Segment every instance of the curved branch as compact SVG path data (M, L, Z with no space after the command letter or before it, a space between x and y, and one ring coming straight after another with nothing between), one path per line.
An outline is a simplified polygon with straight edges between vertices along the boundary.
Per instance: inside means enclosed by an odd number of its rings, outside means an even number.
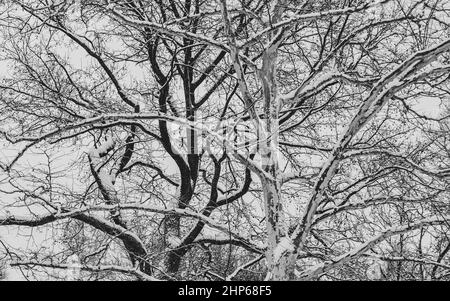
M392 236L401 234L427 226L439 225L450 222L450 215L446 215L441 217L436 217L424 219L414 223L400 226L396 226L386 229L379 234L373 237L364 243L350 251L336 258L330 263L323 263L319 265L302 272L299 278L303 280L307 280L311 279L338 267L360 256L364 253L372 248L377 244Z

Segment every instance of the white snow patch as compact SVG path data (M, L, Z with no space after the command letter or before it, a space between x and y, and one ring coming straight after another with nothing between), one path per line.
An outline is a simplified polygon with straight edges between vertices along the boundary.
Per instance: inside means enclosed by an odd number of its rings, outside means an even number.
M97 148L94 147L89 150L88 153L89 155L92 159L96 158L100 158L100 156L105 155L108 151L109 150L113 148L115 144L114 140L111 138L106 138L106 140Z
M290 237L286 236L282 238L278 244L275 249L273 253L275 262L279 260L283 254L287 251L289 251L293 252L295 249L295 247Z
M114 185L112 180L112 176L105 171L103 170L98 173L98 175L100 180L103 186L108 192L112 192L115 191Z

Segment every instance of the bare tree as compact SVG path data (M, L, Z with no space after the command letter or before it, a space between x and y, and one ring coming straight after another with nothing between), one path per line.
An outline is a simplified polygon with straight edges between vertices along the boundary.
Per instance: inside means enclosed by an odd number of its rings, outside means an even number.
M87 1L10 1L1 5L1 59L6 68L0 86L1 171L0 176L0 225L18 232L15 242L35 240L34 247L12 242L2 245L12 266L22 269L26 277L66 277L76 254L81 279L211 279L216 280L387 279L448 279L450 265L448 256L450 155L449 116L449 4L444 0L402 0L358 1L349 0L299 1L218 0L148 1L143 0Z

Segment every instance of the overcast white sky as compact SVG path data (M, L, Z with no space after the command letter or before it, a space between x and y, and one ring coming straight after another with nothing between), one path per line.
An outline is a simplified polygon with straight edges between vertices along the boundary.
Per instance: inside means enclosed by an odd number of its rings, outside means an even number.
M52 249L58 249L57 245L52 243L51 237L54 235L50 227L42 227L39 229L23 229L19 232L17 227L0 227L0 239L11 246L17 247L34 249L44 247ZM442 100L435 98L424 98L417 99L415 104L411 106L421 114L435 118L441 116L442 110ZM66 53L70 51L71 62L75 65L82 66L90 61L84 54L79 51L72 49L61 49ZM6 147L7 144L0 142L0 161L9 161L11 157L16 151L15 147L10 145ZM8 204L13 201L10 195L0 192L0 216L6 214L5 209L1 205ZM24 280L19 271L14 269L7 270L8 280ZM139 80L143 78L142 70L137 68L130 72L129 81ZM8 75L9 71L7 62L0 60L0 80ZM31 165L40 163L36 156L28 154L21 159L21 162L27 162ZM61 160L67 160L76 156L82 156L82 149L74 155L73 150L68 150L66 159ZM0 190L2 186L1 180L6 176L0 170ZM72 181L75 175L67 173L68 181ZM21 214L26 214L27 210L23 208ZM33 238L29 237L32 230L33 232ZM0 245L0 254L4 251ZM0 44L5 41L0 40Z

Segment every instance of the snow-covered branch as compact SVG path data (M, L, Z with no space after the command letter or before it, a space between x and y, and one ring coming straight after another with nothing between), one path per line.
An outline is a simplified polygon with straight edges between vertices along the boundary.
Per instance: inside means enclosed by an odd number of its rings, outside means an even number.
M341 9L330 10L328 11L323 11L306 14L295 15L285 20L272 24L266 29L261 31L249 38L245 41L239 45L240 48L249 46L248 45L256 42L265 35L274 30L294 24L299 22L303 22L320 18L335 16L353 14L351 13L359 12L373 8L388 2L392 0L379 0L369 5L365 4L359 6L353 7L348 7Z
M450 40L445 41L428 49L417 52L381 79L378 82L371 91L369 96L364 100L357 113L354 117L341 136L328 160L325 162L319 175L312 194L305 211L304 215L291 237L295 240L296 245L301 247L303 245L311 227L314 215L323 196L324 192L336 170L344 152L354 136L358 133L363 126L377 114L392 96L406 85L410 83L409 78L411 74L427 66L436 59L438 55L447 51L450 46Z
M131 268L113 265L80 265L76 267L80 269L80 270L98 273L105 272L115 272L130 275L137 277L140 281L162 281L154 277L146 274L136 268ZM11 263L11 267L23 267L32 268L36 266L53 269L61 269L68 270L74 267L70 264L62 264L46 263L34 261L19 261Z
M299 276L300 279L306 280L311 279L338 267L360 256L364 253L368 251L376 245L381 242L392 236L404 233L424 227L446 224L450 223L450 215L443 215L443 216L427 218L416 222L404 225L396 226L386 229L379 234L369 239L364 243L350 251L334 259L329 263L323 263L302 272Z

